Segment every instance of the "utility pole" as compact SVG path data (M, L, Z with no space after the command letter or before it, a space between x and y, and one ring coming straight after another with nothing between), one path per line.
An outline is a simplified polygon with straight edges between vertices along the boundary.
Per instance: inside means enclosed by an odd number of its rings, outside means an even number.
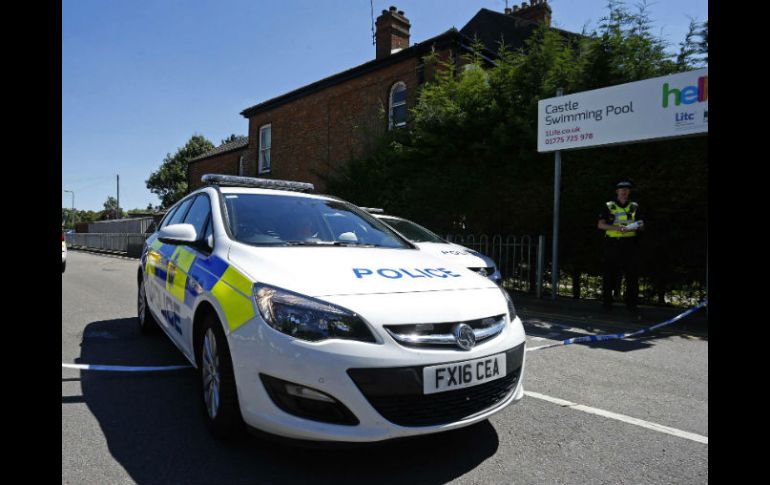
M117 199L116 206L117 204L116 211L116 219L119 219L120 217L120 212L119 193L119 173L117 176Z

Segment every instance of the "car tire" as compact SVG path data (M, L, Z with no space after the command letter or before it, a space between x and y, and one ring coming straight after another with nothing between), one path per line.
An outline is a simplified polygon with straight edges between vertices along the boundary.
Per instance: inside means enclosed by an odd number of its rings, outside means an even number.
M64 273L66 268L66 261L64 262L62 262L62 273Z
M201 387L201 402L207 426L212 434L218 439L231 440L243 437L245 433L245 426L241 415L233 369L231 356L225 335L221 324L216 315L210 313L204 317L197 349L197 358Z
M147 301L145 289L145 284L143 280L140 280L138 289L137 306L138 322L141 333L148 335L151 334L157 333L159 329L158 325L149 308Z

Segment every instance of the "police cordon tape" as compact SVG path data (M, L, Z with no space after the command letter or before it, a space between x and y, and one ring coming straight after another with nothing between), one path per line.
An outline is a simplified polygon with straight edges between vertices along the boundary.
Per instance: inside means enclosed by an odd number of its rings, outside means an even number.
M674 323L688 316L701 308L707 306L708 300L705 300L694 307L668 320L644 329L629 333L625 333L601 335L595 335L566 339L557 343L526 349L527 352L535 351L550 348L578 343L604 341L608 340L629 338L653 331L660 328Z
M688 316L703 307L707 306L707 300L705 300L694 307L680 314L673 318L645 329L630 333L625 333L601 335L596 335L566 339L560 342L543 346L525 349L527 352L540 350L584 342L593 342L627 338L643 334L674 323ZM98 371L127 372L145 372L168 371L193 368L191 365L151 366L128 366L85 364L68 364L62 363L62 368L68 368L81 370Z

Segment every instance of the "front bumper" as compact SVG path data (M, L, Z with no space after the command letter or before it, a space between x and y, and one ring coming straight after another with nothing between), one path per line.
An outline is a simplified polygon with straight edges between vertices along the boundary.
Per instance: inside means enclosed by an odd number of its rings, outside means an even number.
M312 343L296 340L274 331L257 317L228 336L233 359L241 411L247 425L272 434L295 439L317 441L370 442L434 433L463 427L482 421L523 397L524 333L518 317L508 324L501 334L469 351L404 348L391 340L376 344L339 340ZM323 392L336 399L358 419L355 425L333 424L299 417L281 410L268 394L260 377L260 373ZM506 352L506 377L464 389L426 395L422 392L422 367L475 359Z

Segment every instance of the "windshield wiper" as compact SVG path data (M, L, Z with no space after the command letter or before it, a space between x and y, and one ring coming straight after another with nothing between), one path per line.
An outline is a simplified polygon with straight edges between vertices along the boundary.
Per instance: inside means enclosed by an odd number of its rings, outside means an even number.
M284 244L288 246L327 246L350 247L379 247L372 244L367 244L351 242L341 241L306 241L292 240L290 241L284 241Z

